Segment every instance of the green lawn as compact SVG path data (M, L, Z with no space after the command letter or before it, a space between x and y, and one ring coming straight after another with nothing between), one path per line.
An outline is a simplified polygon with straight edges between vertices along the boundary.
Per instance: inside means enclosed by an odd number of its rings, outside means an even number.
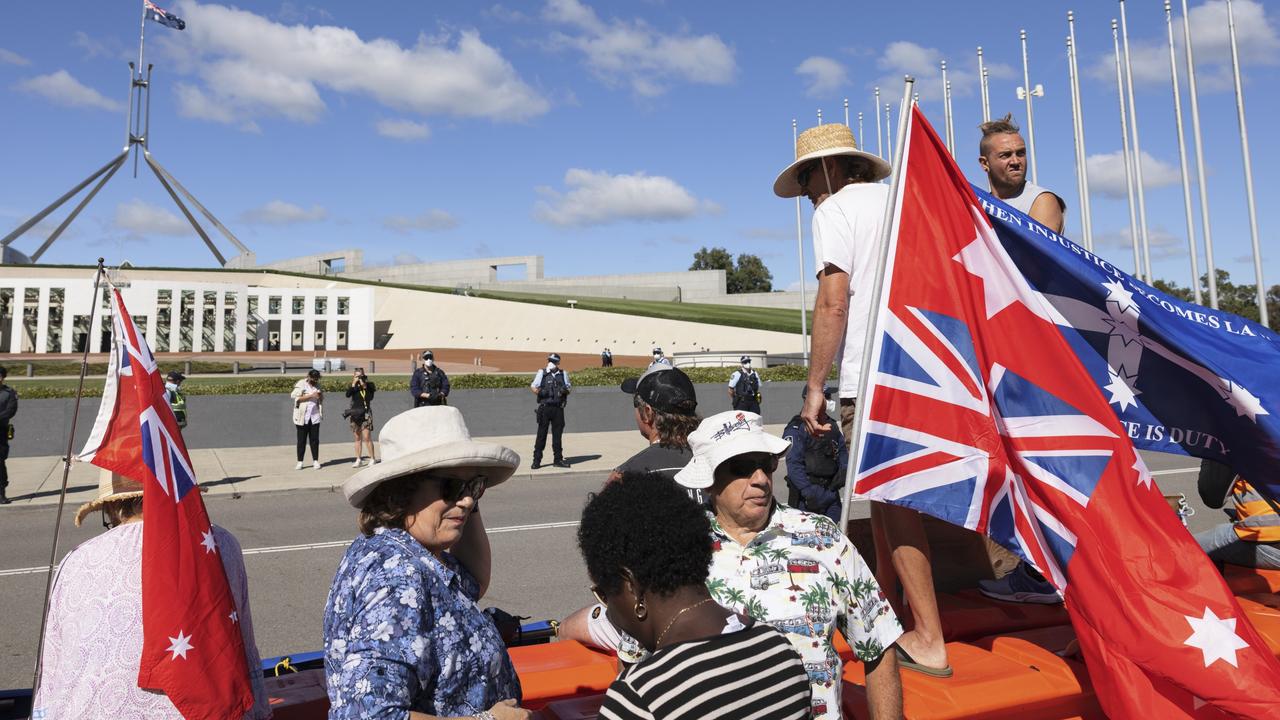
M799 334L801 330L799 309L763 308L692 303L585 297L578 295L555 295L484 290L471 293L477 297L565 307L569 299L575 299L577 309L592 310L656 318L687 321ZM812 311L808 310L807 322L812 323Z

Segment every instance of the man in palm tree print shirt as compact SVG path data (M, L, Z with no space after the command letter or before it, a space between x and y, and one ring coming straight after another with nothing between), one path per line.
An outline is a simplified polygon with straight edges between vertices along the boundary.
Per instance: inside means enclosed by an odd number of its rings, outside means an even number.
M707 584L713 598L723 606L771 625L786 635L800 653L810 677L815 707L815 717L838 718L842 662L833 645L833 629L840 629L860 661L875 662L896 640L903 629L865 562L832 521L824 516L801 512L778 502L771 515L769 525L745 546L736 542L712 519L713 561Z

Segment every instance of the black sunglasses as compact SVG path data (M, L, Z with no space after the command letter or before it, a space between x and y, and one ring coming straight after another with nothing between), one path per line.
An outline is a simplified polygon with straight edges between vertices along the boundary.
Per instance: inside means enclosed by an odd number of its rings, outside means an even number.
M744 478L753 476L757 470L761 469L770 474L776 471L779 463L778 457L767 453L756 452L736 456L726 461L724 465L733 478Z
M441 481L443 490L442 495L445 500L450 503L456 503L464 497L470 497L477 501L482 497L486 489L487 476L483 475L477 475L467 478L449 478L434 476L428 476Z

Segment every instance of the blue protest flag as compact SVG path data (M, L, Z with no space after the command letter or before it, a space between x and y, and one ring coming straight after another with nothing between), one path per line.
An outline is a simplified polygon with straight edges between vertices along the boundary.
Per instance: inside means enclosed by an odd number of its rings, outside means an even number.
M1227 464L1261 491L1280 499L1280 416L1280 336L1254 321L1180 300L1137 280L1101 257L1077 245L978 188L974 188L1002 244L1028 282L1048 300L1058 314L1055 321L1100 388L1138 448L1205 458Z

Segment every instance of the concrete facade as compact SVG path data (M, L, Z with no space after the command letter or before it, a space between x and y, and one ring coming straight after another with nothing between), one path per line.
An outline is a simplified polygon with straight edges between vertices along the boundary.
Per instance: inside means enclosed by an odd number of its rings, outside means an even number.
M212 352L261 349L302 350L453 348L597 353L607 345L618 355L647 355L653 346L661 346L669 354L729 348L750 348L770 354L796 351L796 334L482 298L346 281L333 277L301 277L260 270L156 270L129 268L123 272L130 284L123 296L131 313L146 320L148 342L155 351L183 351L188 337L193 352L201 352L211 332ZM7 323L7 344L0 352L74 352L76 334L85 335L77 317L86 315L92 301L92 269L39 266L0 266L0 300L11 289ZM168 290L169 329L167 350L155 332ZM102 337L100 320L86 331L90 340ZM189 299L191 316L182 319ZM339 341L338 332L345 332L345 348Z

